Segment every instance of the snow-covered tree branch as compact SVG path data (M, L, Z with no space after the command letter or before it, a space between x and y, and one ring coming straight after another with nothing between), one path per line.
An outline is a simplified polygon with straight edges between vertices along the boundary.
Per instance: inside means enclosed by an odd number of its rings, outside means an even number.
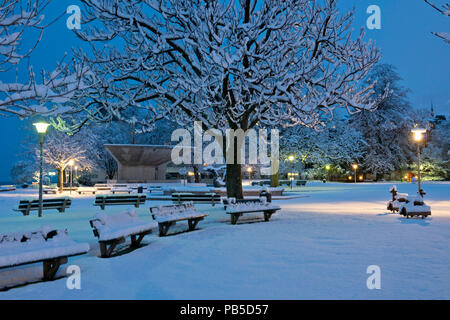
M191 124L194 120L202 122L204 128L226 128L247 130L256 126L267 127L300 125L315 129L323 127L332 116L334 108L345 108L352 113L364 109L372 109L378 101L371 99L373 84L366 85L361 82L381 56L374 43L364 43L364 32L354 35L351 29L353 13L339 14L334 0L313 1L301 0L277 1L273 0L207 1L115 1L83 0L86 6L82 31L78 32L79 37L92 44L93 54L89 57L79 51L79 57L90 61L89 67L95 71L101 83L82 92L78 111L86 111L91 119L104 121L116 117L131 121L144 130L152 127L155 121L164 118L175 120L181 125ZM227 184L229 195L241 197L241 167L229 165L227 172ZM145 109L147 117L138 119L123 117L123 111L129 108ZM105 41L109 42L107 46L100 46Z
M447 17L450 17L450 4L448 3L442 4L442 6L440 7L434 4L432 1L428 0L424 0L425 2L442 14ZM446 32L431 32L438 37L443 39L446 43L450 43L450 34Z
M11 77L8 81L0 80L0 115L15 115L23 118L34 114L51 112L54 108L49 104L66 102L71 98L76 90L86 87L81 77L88 71L86 66L81 62L71 61L67 62L62 59L51 72L42 71L39 78L34 69L29 63L29 57L42 38L44 30L48 25L44 24L43 10L47 7L49 1L33 0L0 0L0 71L4 77ZM14 74L20 69L26 70L27 78L25 81ZM27 37L30 45L26 48L24 38Z

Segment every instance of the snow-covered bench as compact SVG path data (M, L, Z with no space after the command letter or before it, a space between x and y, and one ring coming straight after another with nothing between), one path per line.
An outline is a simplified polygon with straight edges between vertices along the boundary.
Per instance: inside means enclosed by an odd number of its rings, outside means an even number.
M132 188L130 188L126 186L125 187L121 186L115 186L111 188L111 192L114 194L119 193L126 193L131 194L132 190L133 192Z
M43 199L43 210L56 209L60 212L65 212L65 209L70 207L71 203L71 199L67 197L60 198L53 198ZM25 199L20 201L18 207L12 210L22 212L23 216L29 215L30 211L35 211L39 210L39 199Z
M399 209L402 204L407 203L409 202L407 193L399 193L397 192L397 188L394 184L389 191L392 195L392 200L389 201L387 205L387 210L389 210L393 212L399 212Z
M422 196L418 195L413 199L410 198L408 201L401 205L399 209L399 213L407 218L417 216L421 216L423 220L427 216L431 215L431 210L430 206L426 205L423 200Z
M89 251L89 245L86 243L77 243L71 240L68 235L66 230L53 230L49 227L44 227L40 230L24 232L5 233L0 235L0 269L13 267L40 262L43 262L43 280L50 280L54 278L61 264L67 263L68 257L80 255Z
M219 194L213 193L172 193L172 202L176 203L181 204L184 202L205 203L211 203L213 207L216 203L220 203L221 201L221 197Z
M48 194L56 194L58 192L58 188L54 187L45 187L47 188L43 188L43 193Z
M159 235L164 237L167 233L170 227L176 224L176 222L187 220L188 224L189 232L195 229L199 221L203 220L209 214L203 214L196 212L195 208L192 203L185 203L180 205L172 205L155 207L151 207L150 211L154 220L158 223L159 229Z
M101 255L101 257L109 257L117 245L125 242L125 238L129 236L131 237L131 247L135 248L139 246L144 236L152 233L152 230L157 226L155 222L146 223L139 219L134 210L112 215L107 215L103 213L98 213L90 220L90 224L93 229L93 233L99 240Z
M100 206L103 211L106 205L134 205L137 209L142 204L144 204L146 200L146 194L136 194L132 195L97 195L94 204L96 206Z
M81 188L78 188L77 192L81 195L81 194L90 193L95 194L97 191L97 189L92 187L85 187Z
M264 215L264 221L269 221L270 218L276 211L282 209L278 206L276 206L266 202L265 199L238 199L230 198L227 206L226 213L231 215L231 224L236 224L240 216L246 213L251 213L262 212Z

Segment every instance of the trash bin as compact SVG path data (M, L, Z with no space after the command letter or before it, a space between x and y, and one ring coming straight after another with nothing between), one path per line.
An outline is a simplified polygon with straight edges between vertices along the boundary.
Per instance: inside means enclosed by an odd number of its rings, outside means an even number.
M269 202L270 204L272 197L271 193L266 190L262 190L260 193L260 197L266 197L266 202Z
M140 195L141 194L143 193L143 186L138 186L137 191Z

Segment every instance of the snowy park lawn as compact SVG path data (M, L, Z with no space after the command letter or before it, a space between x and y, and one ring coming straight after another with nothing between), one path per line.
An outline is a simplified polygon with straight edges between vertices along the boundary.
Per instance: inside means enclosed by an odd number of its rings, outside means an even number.
M209 212L209 216L198 224L199 231L183 232L161 238L155 233L144 238L144 247L107 259L99 258L99 247L88 221L100 209L93 206L94 196L73 194L72 207L62 214L54 210L44 211L44 218L38 218L36 212L26 216L12 210L21 198L36 195L36 190L18 190L0 194L0 233L36 229L43 225L68 229L69 235L75 241L89 243L91 249L87 255L70 258L68 263L61 268L59 274L64 276L66 267L74 263L81 268L81 290L68 290L65 277L49 282L33 283L0 292L0 299L450 299L450 183L424 183L426 203L431 206L432 216L426 219L409 219L387 212L386 205L391 196L388 189L392 183L326 184L308 182L307 186L295 190L308 196L273 202L282 208L269 222L262 222L262 214L244 215L237 225L232 225L222 206L196 205L198 211ZM29 281L40 276L42 269L40 264L0 271L0 285ZM366 285L367 269L371 264L381 267L381 290L369 290ZM153 201L135 211L143 221L152 222L149 206L169 203ZM416 193L417 185L397 183L399 192ZM105 213L116 213L133 208L125 206L106 207ZM187 224L181 223L174 227L175 232L187 229Z

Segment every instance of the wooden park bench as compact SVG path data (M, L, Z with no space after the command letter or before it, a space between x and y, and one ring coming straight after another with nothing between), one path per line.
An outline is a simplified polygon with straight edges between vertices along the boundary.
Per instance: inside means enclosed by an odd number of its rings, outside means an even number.
M97 191L110 191L112 188L112 186L107 184L95 184L94 187Z
M133 192L132 188L119 186L120 187L115 186L111 188L111 192L114 194L119 193L126 193L131 194L132 190Z
M236 224L240 216L246 213L253 213L262 212L264 215L264 221L269 221L270 218L276 211L282 209L278 206L275 206L260 199L229 199L227 204L226 213L231 216L231 224Z
M393 212L399 212L399 209L401 205L409 202L407 193L399 193L397 192L397 188L395 185L391 187L389 192L392 194L392 200L389 201L387 205L387 210L389 210Z
M166 236L170 227L176 224L176 222L187 220L188 222L188 227L189 231L195 230L196 227L199 221L203 220L209 214L203 214L196 212L195 208L192 203L186 203L179 205L172 205L155 207L151 207L150 211L154 220L158 222L159 230L159 236Z
M131 236L131 248L138 248L144 236L152 233L152 230L157 226L155 222L147 223L139 219L134 211L128 211L122 213L111 215L107 215L103 213L98 213L90 220L90 224L93 229L94 236L98 238L101 252L101 257L110 257L117 245L125 242L126 237Z
M66 196L61 198L51 198L43 199L43 210L57 209L60 212L65 212L65 209L70 207L72 200ZM30 211L35 211L39 210L39 199L28 199L26 200L20 200L19 204L17 208L13 209L15 211L20 211L25 216L29 215Z
M213 207L216 203L220 203L221 201L221 197L219 194L213 193L199 193L195 194L191 193L172 193L172 201L173 203L182 204L183 202L204 203L211 203Z
M135 194L131 195L97 195L93 206L100 206L103 211L107 205L134 205L137 209L142 204L144 204L146 200L146 194Z
M408 199L408 201L401 205L399 209L399 213L404 216L408 219L409 217L420 216L424 219L428 216L431 215L431 210L430 206L426 205L423 200L422 196L417 196L416 198L412 199Z
M79 188L77 191L77 193L81 195L82 194L90 194L88 193L94 194L98 191L97 190L96 188L83 187L85 188Z
M89 245L86 243L77 243L71 240L68 235L66 230L53 230L47 227L37 231L17 232L0 234L0 269L14 267L41 262L43 263L43 280L53 280L61 264L67 263L69 257L80 255L89 251Z
M54 187L45 187L47 188L43 188L43 193L48 194L57 194L58 190L58 188Z
M296 186L305 186L307 182L307 180L296 180Z

